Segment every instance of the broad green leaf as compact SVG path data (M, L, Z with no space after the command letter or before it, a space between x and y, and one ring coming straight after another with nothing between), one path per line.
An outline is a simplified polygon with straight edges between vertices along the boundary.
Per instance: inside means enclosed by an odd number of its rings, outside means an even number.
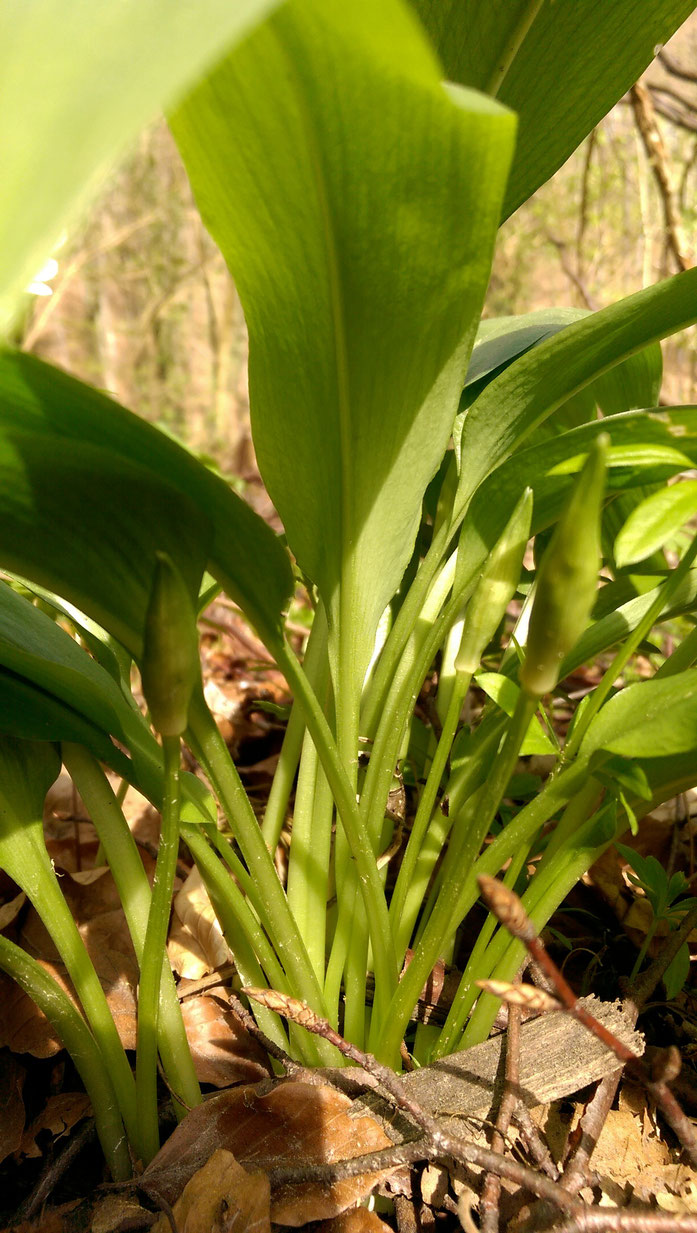
M659 588L655 587L621 605L598 620L587 629L574 648L562 663L562 678L583 664L622 641L636 628L658 596ZM661 614L660 620L665 621L683 613L694 611L697 607L697 567L688 573L671 598L668 605Z
M630 355L697 320L697 269L693 269L632 295L573 324L525 354L486 387L466 413L461 436L462 469L455 516L460 516L480 482L567 400Z
M109 738L114 737L129 749L134 760L135 776L141 778L144 791L150 763L159 763L158 747L141 714L130 705L112 677L47 615L3 583L0 588L0 731L10 735L56 741L68 740L85 744L96 756L130 778L127 760Z
M60 772L60 758L54 745L44 742L18 740L3 736L0 740L0 808L5 819L17 818L20 825L25 821L41 825L46 794Z
M5 424L0 431L0 564L63 595L113 633L134 654L139 655L144 619L158 549L176 558L193 596L197 595L210 541L210 527L190 500L150 470L115 453L83 441L59 439Z
M654 343L626 359L573 395L535 432L540 440L594 419L598 407L606 417L634 409L654 407L658 403L662 374L662 357L660 344ZM533 347L558 333L569 325L591 315L585 310L569 308L552 308L512 317L485 319L480 323L463 391L463 404L468 408L491 380ZM463 416L458 418L454 434L456 448L459 452Z
M642 74L656 54L656 45L665 43L694 9L694 0L652 0L638 9L634 0L545 0L539 5L535 0L411 0L434 42L448 78L494 94L520 116L520 131L503 214L507 217L559 168L583 139Z
M472 499L460 537L458 570L476 571L500 534L515 503L526 486L531 486L534 494L532 533L537 534L555 521L567 497L571 481L582 467L590 445L599 432L608 432L612 441L608 455L607 492L621 492L648 481L664 481L697 462L697 409L681 409L675 423L671 412L625 413L576 428L533 447L519 450L494 470L479 487Z
M162 751L140 712L127 701L114 679L46 615L2 583L0 587L0 733L25 739L56 742L67 741L84 744L93 754L142 790L157 807L161 806L162 778ZM184 775L184 815L190 821L212 820L206 789L194 776ZM130 751L131 762L113 741L112 736Z
M689 945L686 941L681 947L663 975L663 981L668 1001L675 999L682 990L689 978L691 967L691 958Z
M28 355L0 351L0 471L5 482L0 490L0 564L70 600L133 651L139 649L156 550L168 551L196 592L206 559L213 574L245 612L272 649L281 637L282 613L292 595L293 579L288 555L270 528L226 484L174 441L99 392Z
M465 388L470 387L499 371L546 338L553 336L570 324L588 316L586 310L574 308L551 308L515 316L482 319L479 326L466 377Z
M655 759L690 752L697 753L697 669L690 669L677 676L640 682L624 688L605 705L590 725L581 745L580 756L588 756L600 749L638 759Z
M667 542L682 526L697 514L697 480L687 480L652 493L634 508L615 541L615 555L617 566L621 568L645 559Z
M204 81L172 116L172 126L204 220L228 261L243 303L250 333L250 397L253 431L260 468L301 567L320 588L334 629L342 612L343 657L354 687L362 678L377 622L406 568L417 531L423 492L441 460L450 434L489 271L493 243L514 136L515 118L499 105L471 92L440 85L440 69L410 12L394 0L361 0L349 5L328 5L322 0L290 0Z
M273 7L275 0L196 0L196 4L172 4L167 0L118 0L118 4L79 0L5 0L0 8L0 164L3 184L0 205L0 334L8 327L25 286L45 262L60 233L99 186L114 158L164 106L172 104L211 63Z
M479 672L475 678L475 682L509 717L513 716L520 691L515 682L500 673L488 672ZM557 751L544 730L536 714L532 719L520 750L521 756L536 754L555 754Z

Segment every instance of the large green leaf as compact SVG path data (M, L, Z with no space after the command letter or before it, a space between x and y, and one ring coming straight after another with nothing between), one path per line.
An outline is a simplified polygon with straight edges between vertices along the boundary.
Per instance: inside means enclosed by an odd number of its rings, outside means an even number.
M279 643L282 612L292 593L292 574L287 554L270 528L219 478L168 437L97 391L28 355L7 351L0 355L0 564L65 597L120 639L133 653L139 650L156 550L169 551L194 591L207 559L212 573L241 606L270 646Z
M422 495L446 448L488 275L492 248L516 126L511 113L479 95L440 85L440 70L414 20L397 0L366 0L329 6L322 0L290 0L229 57L172 116L172 125L204 220L226 257L242 299L250 331L250 397L255 444L262 473L302 568L319 585L334 630L343 611L344 652L361 678L377 622L407 563L417 530Z
M609 701L590 725L581 746L580 755L585 757L600 749L632 758L645 759L659 758L697 751L697 669L691 669L674 676L641 682L624 688Z
M656 45L665 43L694 9L694 0L653 0L638 7L634 0L544 0L540 6L536 0L410 0L432 38L449 79L495 94L520 115L520 131L503 214L507 217L559 168L574 149L639 77L656 55Z
M196 0L195 4L173 4L168 0L118 0L118 4L81 0L5 0L0 7L0 159L3 186L0 203L0 334L10 321L22 290L46 259L59 234L99 184L111 162L163 106L171 104L237 38L271 9L277 0Z
M689 480L654 492L634 508L615 541L615 558L619 567L644 560L669 540L680 528L697 514L697 481Z
M471 501L460 538L458 569L476 571L502 531L514 505L527 485L533 489L534 503L532 533L536 534L552 524L558 516L568 495L571 482L582 466L590 446L600 432L607 432L612 440L608 456L607 489L610 493L623 493L637 486L665 480L697 463L697 409L682 408L675 412L665 411L620 414L573 429L532 448L521 449L496 468L480 485ZM463 475L468 471L465 460Z
M597 418L598 408L605 415L617 415L629 410L654 407L658 403L662 374L662 355L659 342L655 342L632 354L585 386L557 409L554 417L545 421L536 431L535 436L541 440ZM462 404L466 411L488 384L525 353L570 325L589 316L586 310L567 308L551 308L517 316L485 319L480 323L464 386ZM456 422L454 437L459 462L460 438L464 416L463 411Z
M697 270L690 270L628 297L569 326L524 354L486 387L466 413L461 438L462 469L455 514L461 514L481 481L567 400L629 356L697 320Z

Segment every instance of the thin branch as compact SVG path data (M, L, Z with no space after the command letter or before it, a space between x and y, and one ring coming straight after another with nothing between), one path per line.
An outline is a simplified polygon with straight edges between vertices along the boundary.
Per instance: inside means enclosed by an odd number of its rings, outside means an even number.
M691 262L685 253L679 215L675 200L675 196L667 164L666 154L657 122L650 92L642 83L638 83L630 90L630 100L634 114L636 125L654 176L663 208L667 249L672 253L679 270L691 269Z
M658 59L665 69L674 76L692 83L697 83L697 72L685 68L676 61L672 55L665 51L665 49L661 49L658 54Z
M375 1058L344 1039L323 1019L304 1003L274 990L253 989L249 986L245 991L247 996L329 1041L346 1057L360 1066L377 1080L392 1104L406 1113L426 1134L430 1145L428 1151L421 1158L449 1158L464 1165L472 1164L506 1178L523 1189L569 1212L574 1212L583 1206L554 1182L523 1165L447 1132L439 1120L408 1096L395 1073ZM357 1172L366 1171L366 1157L353 1158L364 1162L363 1169L357 1168Z
M693 1165L697 1168L697 1133L662 1077L649 1073L639 1057L581 1004L541 941L518 896L501 882L488 876L481 876L478 881L481 894L485 903L512 935L524 943L533 961L537 963L552 982L557 996L563 1007L606 1045L622 1063L631 1062L633 1071L641 1081L668 1121ZM499 996L507 996L503 989Z
M518 1101L518 1092L520 1084L520 1037L521 1007L512 1004L509 1008L508 1025L506 1039L505 1072L505 1084L491 1140L491 1149L503 1154L506 1139L514 1111ZM479 1208L482 1233L498 1233L500 1224L499 1211L501 1180L497 1174L489 1172L485 1176L482 1188Z

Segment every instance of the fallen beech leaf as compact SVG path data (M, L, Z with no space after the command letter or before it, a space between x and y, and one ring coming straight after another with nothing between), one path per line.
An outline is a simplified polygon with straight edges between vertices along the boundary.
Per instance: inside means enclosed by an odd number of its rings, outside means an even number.
M28 1157L39 1157L43 1153L35 1140L42 1131L48 1130L54 1139L59 1138L70 1131L79 1121L91 1114L91 1103L87 1094L66 1092L50 1096L43 1111L34 1119L23 1135L20 1147L21 1153Z
M86 1210L84 1201L79 1199L67 1202L57 1207L42 1211L35 1221L28 1221L5 1227L0 1233L81 1233L89 1228L88 1222L79 1219L76 1209Z
M174 899L174 914L168 947L171 964L182 977L194 980L231 961L231 953L223 937L221 928L208 895L197 868L194 867Z
M48 1058L60 1052L62 1046L47 1019L34 1003L10 977L0 973L0 1000L3 1010L0 1016L0 1046L7 1046L14 1053L28 1053L35 1057ZM72 989L65 977L64 970L39 959L41 966L53 976L65 992L72 997Z
M329 1162L350 1158L388 1146L391 1141L371 1116L351 1116L353 1101L333 1088L285 1080L266 1092L262 1087L246 1086L223 1092L192 1110L177 1128L144 1173L142 1181L173 1204L191 1177L220 1147L230 1150L240 1164L268 1169L291 1165ZM370 1174L344 1180L331 1185L307 1184L284 1185L273 1191L271 1213L272 1222L296 1227L312 1221L333 1217L366 1197L384 1174Z
M10 1053L3 1053L0 1057L0 1162L15 1152L21 1143L25 1120L25 1111L22 1092L26 1071Z
M138 967L117 890L110 871L96 878L90 876L91 870L85 880L65 872L61 878L61 888L89 953L105 992L111 1013L125 1048L134 1050L136 1038L136 1007L135 990L138 978ZM45 966L57 977L63 970L51 938L33 907L23 921L19 942L28 952L43 961Z
M122 1233L127 1229L145 1229L155 1221L152 1214L132 1199L124 1195L111 1194L98 1201L91 1214L90 1233Z
M267 1054L245 1029L226 1004L226 991L222 989L210 995L204 994L186 998L181 1003L182 1013L196 1071L199 1081L219 1087L226 1087L236 1083L254 1083L270 1074ZM180 996L186 986L179 985Z
M0 905L0 931L4 930L10 924L14 921L26 901L26 895L22 892L6 903Z
M248 1173L227 1150L217 1149L204 1167L197 1171L187 1184L181 1196L174 1205L173 1214L178 1233L270 1233L270 1195L268 1177L262 1172ZM163 1214L153 1226L152 1233L170 1233L171 1223Z
M667 1192L657 1194L656 1199L660 1209L677 1215L692 1214L697 1214L697 1181L692 1180L687 1182L684 1192L678 1195Z
M313 1233L392 1233L391 1227L380 1219L377 1213L364 1207L358 1207L349 1209L335 1217L318 1223L313 1226Z

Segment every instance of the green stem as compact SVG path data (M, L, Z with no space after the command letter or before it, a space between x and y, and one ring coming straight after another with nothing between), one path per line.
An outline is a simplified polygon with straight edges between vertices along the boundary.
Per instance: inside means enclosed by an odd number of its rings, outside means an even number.
M438 649L452 621L460 610L463 596L458 593L445 603L455 577L457 553L453 553L434 582L394 674L376 730L361 800L361 810L373 842L377 844L387 799L404 731L420 688Z
M385 1005L397 983L397 966L385 898L374 849L359 811L354 792L341 761L329 727L316 697L290 648L286 644L279 658L279 665L305 712L307 724L321 760L336 803L352 856L356 866L359 884L367 916L375 964L375 1006Z
M161 816L161 832L145 940L143 947L139 988L136 1063L136 1078L138 1110L146 1163L156 1155L159 1149L159 1132L157 1098L157 1059L158 1013L160 1001L160 984L169 923L179 841L180 787L180 737L162 737L164 760L164 786Z
M462 871L471 869L495 815L516 763L528 726L536 708L536 702L521 692L500 752L488 780L478 795L476 812L470 817L468 835L461 860L445 879L440 897L435 905L421 942L394 995L386 1016L371 1040L371 1047L387 1064L396 1065L403 1034L421 990L448 939L461 922L459 911L463 880Z
M115 1090L128 1137L136 1153L140 1154L141 1141L137 1116L135 1082L99 979L56 878L44 841L41 820L13 827L6 817L0 839L0 864L27 895L43 922L67 969L102 1055Z
M650 945L655 935L659 921L655 917L650 927L646 934L644 941L641 947L629 978L629 984L632 985L641 970L643 964Z
M266 937L238 889L212 850L198 825L182 824L181 833L194 858L205 885L226 939L235 957L236 968L243 986L265 987L270 983L283 992L288 991L285 975ZM255 1005L254 1016L267 1035L284 1049L288 1050L288 1039L278 1016ZM308 1064L316 1064L316 1055L309 1056L299 1048L298 1055ZM304 1032L301 1037L307 1039L308 1033ZM262 961L266 970L262 970Z
M194 696L189 713L189 741L211 782L230 824L247 866L249 876L254 884L256 906L295 996L303 999L320 1014L326 1014L322 991L295 920L291 912L274 864L239 776L217 727L200 691ZM310 1043L317 1059L323 1059L326 1064L333 1064L335 1057L334 1049L319 1037L313 1037Z
M615 828L608 826L599 814L589 819L558 853L542 873L536 873L522 898L523 906L538 932L542 930L560 904L583 875L611 844L614 840ZM489 949L484 969L488 968L487 974L503 980L513 980L525 953L524 945L511 938L505 929L501 928ZM487 1039L500 1003L491 995L481 994L462 1038L457 1047L464 1049Z
M96 829L118 891L139 965L141 966L151 901L151 889L136 845L120 806L119 801L96 759L82 746L64 743L62 749L63 761L78 789ZM201 1101L201 1096L170 965L163 953L158 1022L158 1043L164 1069L173 1092L182 1097L181 1103L175 1099L175 1109L179 1117Z
M387 638L364 700L361 717L361 734L372 738L378 721L384 710L386 699L405 648L418 621L434 579L442 564L442 559L454 530L443 523L437 532L406 596Z
M521 13L501 53L497 58L495 67L488 82L484 88L484 92L496 98L501 87L533 23L545 0L528 0L528 4Z
M92 1104L98 1136L114 1181L124 1181L132 1176L132 1167L122 1119L106 1061L94 1037L76 1008L58 984L41 965L8 939L0 934L0 968L17 983L45 1015L74 1062Z
M292 708L268 799L261 832L271 852L275 851L283 826L301 753L305 729L305 719L301 707L295 703ZM323 607L319 605L316 611L304 655L303 668L319 696L327 682L328 673L327 654L327 623Z
M471 953L444 1025L430 1056L429 1061L445 1056L454 1050L472 1006L477 998L479 991L474 982L488 974L482 967L482 960L498 923L496 918L492 913L488 913ZM529 846L524 846L511 862L503 879L504 885L510 888L514 886L530 850Z
M412 884L419 854L430 822L438 791L449 757L464 701L471 679L471 673L457 673L451 689L449 703L442 730L418 808L395 887L390 907L390 915L393 920L398 953L407 946L416 918L412 910L409 917L405 917L404 908L409 888Z
M307 732L301 759L295 801L287 883L288 902L302 935L306 940L308 954L319 980L324 981L325 965L326 912L332 841L333 797L310 736Z
M671 573L661 588L657 597L635 629L620 649L595 690L574 728L562 755L563 762L571 761L575 755L590 724L606 699L618 677L644 638L648 635L676 590L688 572L692 563L697 556L697 534L679 564Z

